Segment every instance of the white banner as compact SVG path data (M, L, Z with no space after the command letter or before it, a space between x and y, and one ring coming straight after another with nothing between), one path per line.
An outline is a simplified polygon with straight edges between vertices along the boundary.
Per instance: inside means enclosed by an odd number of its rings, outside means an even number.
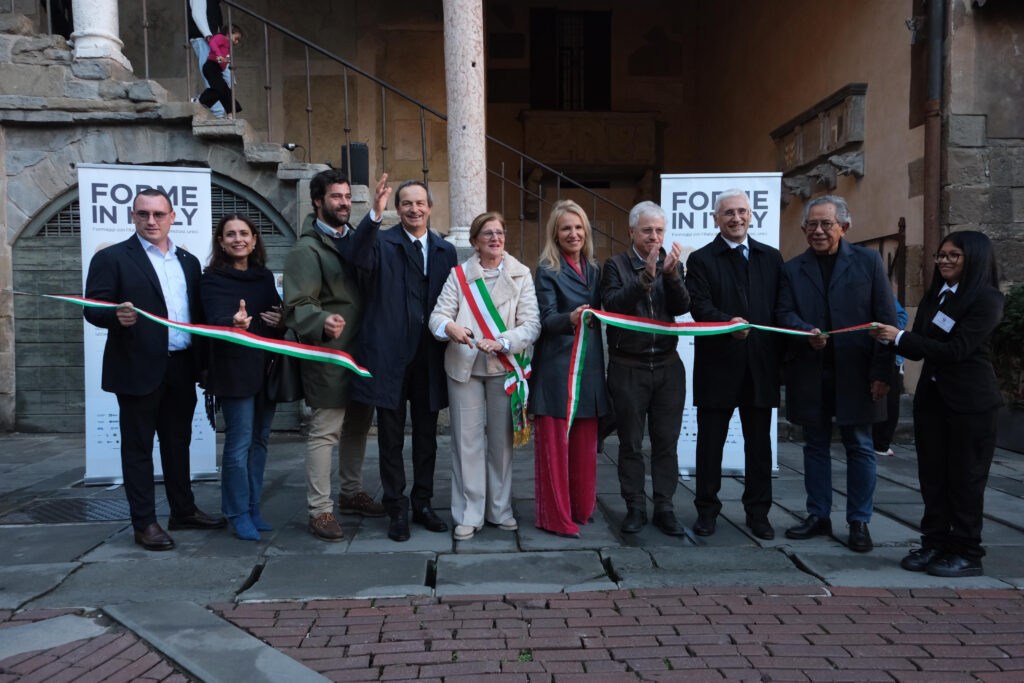
M131 212L133 199L139 191L149 188L162 189L171 199L177 217L169 235L175 244L196 256L204 266L209 260L212 244L212 226L209 169L167 167L91 164L78 164L83 292L92 256L101 249L125 240L135 233ZM119 411L116 396L101 389L102 361L107 331L85 322L84 331L86 458L85 483L121 483ZM213 478L217 476L215 434L206 418L201 391L197 387L198 405L193 419L190 471L193 478ZM154 473L159 479L162 475L158 441L154 438Z
M735 188L744 190L750 199L752 218L748 234L758 241L779 248L781 173L717 174L666 174L661 176L662 184L661 205L666 214L665 248L678 241L683 247L683 258L711 241L719 232L713 221L713 207L716 197L724 191ZM680 473L687 476L695 474L696 459L695 454L697 431L696 411L692 403L693 337L681 337L678 351L686 367L686 399L681 434L678 444L678 457ZM734 411L723 454L722 474L742 475L744 471L743 439L738 411ZM773 412L771 425L772 469L777 471L777 408ZM694 319L688 314L677 320L689 322Z

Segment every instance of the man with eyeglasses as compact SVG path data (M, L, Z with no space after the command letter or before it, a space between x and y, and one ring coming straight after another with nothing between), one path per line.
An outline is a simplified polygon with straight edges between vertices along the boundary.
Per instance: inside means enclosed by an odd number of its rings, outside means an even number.
M884 419L893 359L892 347L872 339L865 330L832 336L821 333L876 321L896 325L892 289L878 252L851 244L843 238L851 224L850 212L844 198L828 195L812 200L805 206L803 228L810 249L784 264L778 304L779 326L812 332L813 336L791 340L784 366L788 420L804 427L804 474L808 514L804 520L786 531L787 538L804 539L832 533L831 437L833 417L838 426L846 452L847 476L846 518L849 525L848 548L858 552L869 552L873 546L868 527L871 516L876 479L876 460L872 437L872 424Z
M696 479L695 505L698 516L693 528L700 537L713 535L722 504L719 498L723 452L733 412L739 411L744 447L744 491L742 499L747 525L756 537L769 541L776 534L767 517L772 501L771 467L772 461L771 423L773 408L779 406L780 335L769 332L749 329L729 334L701 336L694 338L693 403L697 408ZM691 313L696 322L736 322L773 325L782 260L778 250L747 236L752 215L749 200L742 189L730 189L716 197L713 217L720 233L708 244L695 251L688 257L686 283L691 299Z
M176 216L168 195L159 189L145 189L134 198L132 216L137 234L96 253L90 263L85 290L85 298L120 303L117 309L85 308L84 317L92 324L108 330L102 369L102 389L118 395L122 472L136 543L151 551L171 550L175 543L156 520L152 450L154 434L158 435L165 489L170 509L169 529L212 529L226 526L224 517L208 515L197 508L191 488L189 452L199 366L196 340L190 334L170 329L138 315L133 307L179 322L202 322L198 285L202 268L197 258L174 244L168 234Z
M638 533L647 522L645 487L645 465L642 450L645 423L649 426L651 449L651 472L653 500L653 524L666 535L683 536L686 531L674 515L673 499L679 479L677 449L685 400L685 371L677 351L678 337L631 331L609 326L607 330L608 352L607 388L614 408L619 439L618 476L627 511L620 528L623 533ZM653 202L645 201L633 207L629 215L630 245L625 253L614 255L605 265L600 285L604 310L669 323L689 311L690 299L684 283L684 268L680 260L682 246L675 242L667 253L663 248L666 221L663 209Z

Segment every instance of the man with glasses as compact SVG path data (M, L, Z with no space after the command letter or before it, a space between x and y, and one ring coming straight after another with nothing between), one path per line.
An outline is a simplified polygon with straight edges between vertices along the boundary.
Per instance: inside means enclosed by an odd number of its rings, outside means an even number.
M154 434L159 435L161 464L170 512L169 529L209 529L225 527L226 519L207 515L196 507L190 483L189 452L199 366L195 340L190 334L168 328L138 315L133 307L179 322L202 322L198 285L202 269L197 258L174 244L168 234L176 216L167 193L157 189L145 189L134 198L132 216L137 233L126 240L97 252L90 262L84 297L121 305L115 309L85 308L84 317L92 324L108 330L102 369L102 389L117 394L120 425L122 473L136 542L147 550L159 551L174 548L174 542L156 520L152 450Z
M683 536L686 532L674 515L673 498L679 478L677 448L685 399L685 371L676 349L678 340L675 336L636 332L608 326L607 331L609 361L607 373L607 386L614 409L619 440L618 477L627 512L620 528L623 533L638 533L647 521L645 490L645 467L642 450L645 423L649 426L651 446L651 472L653 500L653 524L668 536ZM656 203L645 201L634 206L629 215L629 231L631 243L626 252L613 256L606 264L602 275L601 296L605 310L670 323L689 310L690 299L684 283L684 269L680 260L682 246L675 242L668 253L662 248L665 235L665 213Z
M804 427L804 474L808 517L785 532L788 539L804 539L831 533L832 486L830 449L833 417L837 423L846 452L847 486L846 518L850 528L848 548L865 553L874 547L867 527L872 514L876 475L876 462L872 437L872 424L885 418L885 399L891 377L892 347L873 340L865 330L831 336L822 333L875 321L894 326L896 320L891 286L878 253L843 240L852 222L847 204L841 197L828 195L814 199L805 206L803 228L810 249L784 264L778 304L779 326L812 332L813 336L791 340L784 367L788 420Z

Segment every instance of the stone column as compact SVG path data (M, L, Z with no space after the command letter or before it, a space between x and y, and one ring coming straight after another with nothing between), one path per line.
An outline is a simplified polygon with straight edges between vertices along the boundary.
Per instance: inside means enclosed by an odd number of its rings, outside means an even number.
M470 223L475 216L487 210L486 144L485 133L485 87L483 21L482 0L443 0L444 23L445 75L447 98L447 129L450 213L451 228L447 239L457 247L469 247L468 234Z
M70 37L74 44L74 59L105 58L114 60L131 71L131 64L121 51L123 44L119 37L118 0L72 0L75 30Z

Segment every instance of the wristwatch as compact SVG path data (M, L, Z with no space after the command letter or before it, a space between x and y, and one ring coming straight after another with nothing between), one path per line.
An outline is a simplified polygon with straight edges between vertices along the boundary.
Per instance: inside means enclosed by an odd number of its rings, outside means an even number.
M508 339L501 337L495 340L498 341L502 346L502 351L507 354L510 350L510 342Z

